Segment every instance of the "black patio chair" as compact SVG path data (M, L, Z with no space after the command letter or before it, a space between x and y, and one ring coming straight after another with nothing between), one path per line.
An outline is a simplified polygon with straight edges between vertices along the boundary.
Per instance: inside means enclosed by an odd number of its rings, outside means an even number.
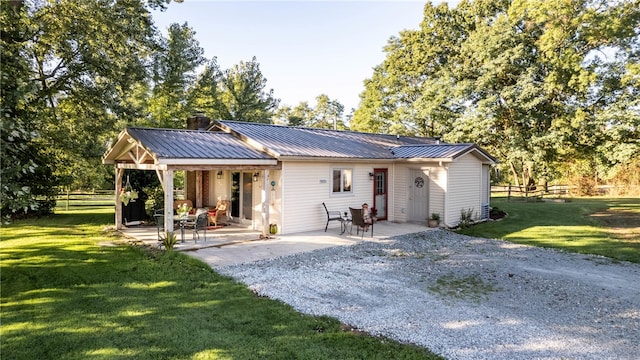
M340 211L329 211L327 208L326 204L323 202L322 204L324 208L327 215L327 222L325 228L325 232L327 231L328 227L330 221L338 221L342 222L343 220Z
M369 226L371 231L371 235L373 238L373 220L371 224L366 224L364 220L363 213L363 208L353 208L349 207L352 219L351 224L351 228L350 232L352 235L352 229L353 225L357 225L357 236L362 229L362 233L361 238L364 235L366 226Z
M193 229L193 238L196 243L200 236L200 231L204 231L204 241L206 241L206 231L209 223L208 212L205 211L198 214L195 220L186 223L185 228Z

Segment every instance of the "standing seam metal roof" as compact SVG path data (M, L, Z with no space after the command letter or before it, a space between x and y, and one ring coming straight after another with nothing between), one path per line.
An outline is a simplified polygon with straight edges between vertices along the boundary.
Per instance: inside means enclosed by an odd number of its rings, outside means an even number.
M411 137L391 135L366 133L310 128L254 123L231 121L218 121L223 125L259 143L279 156L292 157L350 158L363 159L392 159L396 158L390 150L398 146L407 145L433 145L437 141L431 138Z
M245 143L231 134L216 132L196 130L162 129L142 128L129 127L126 130L129 135L140 142L159 158L208 159L274 159L264 153L250 147Z

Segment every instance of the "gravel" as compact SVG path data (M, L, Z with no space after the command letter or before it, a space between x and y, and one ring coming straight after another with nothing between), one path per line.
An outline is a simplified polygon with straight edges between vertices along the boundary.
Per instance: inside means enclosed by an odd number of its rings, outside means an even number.
M365 241L352 246L341 246L251 263L223 267L215 269L245 284L257 294L280 300L307 314L332 316L361 331L419 345L450 359L640 359L640 265L626 262L615 262L605 257L577 254L461 235L444 230L439 230L401 236L377 242Z

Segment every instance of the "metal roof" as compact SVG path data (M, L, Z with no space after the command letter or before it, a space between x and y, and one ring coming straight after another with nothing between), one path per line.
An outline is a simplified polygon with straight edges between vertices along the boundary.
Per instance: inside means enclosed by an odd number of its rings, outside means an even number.
M383 134L375 134L349 131L333 130L254 123L231 121L219 121L214 123L213 129L217 127L223 131L233 131L263 146L277 157L307 157L365 159L396 159L391 149L402 145L435 144L436 140L431 138L411 137Z
M476 151L489 160L493 162L496 160L479 147L472 143L463 143L455 144L439 143L441 144L425 145L414 146L416 145L400 146L392 149L394 156L399 159L450 159L454 159L471 151Z
M244 142L231 134L198 130L161 129L128 127L126 131L130 136L141 143L159 159L200 159L204 158L211 159L273 159L266 154L250 147Z

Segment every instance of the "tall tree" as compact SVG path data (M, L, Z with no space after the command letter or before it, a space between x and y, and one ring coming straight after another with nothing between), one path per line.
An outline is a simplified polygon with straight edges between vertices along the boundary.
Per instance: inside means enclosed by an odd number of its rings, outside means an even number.
M168 30L168 38L162 38L160 42L160 49L153 54L153 88L151 97L148 102L150 115L149 121L151 126L172 128L184 126L185 120L193 110L192 104L193 100L189 95L189 89L196 80L198 67L207 61L203 56L204 51L195 37L195 31L185 23L181 25L173 23Z
M300 103L293 108L287 106L279 108L274 117L287 125L294 126L303 126L316 128L335 129L347 129L343 119L344 106L339 101L330 99L327 95L321 94L316 97L316 106L312 107L305 101Z
M274 97L274 89L266 90L266 86L267 80L260 71L259 64L254 56L251 61L245 62L242 61L238 64L222 72L219 77L219 89L218 96L215 98L216 110L221 119L265 123L270 123L273 115L278 105L280 100Z
M34 125L34 120L37 114L29 100L36 91L34 84L30 80L30 68L25 56L24 38L30 32L26 10L20 2L11 2L0 7L0 21L3 30L0 35L1 81L0 96L2 107L0 114L0 153L2 153L0 171L0 210L5 220L30 213L49 213L53 204L53 188L37 180L50 178L51 174L42 155L42 150L36 145L35 140L39 135L38 130Z
M443 133L448 141L474 141L486 147L501 158L515 181L525 184L556 175L560 163L579 157L591 158L613 128L632 129L638 114L637 106L633 106L633 85L622 86L623 79L632 84L629 64L637 62L640 22L638 0L607 1L565 0L477 0L461 2L457 8L450 9L444 4L437 6L426 4L420 30L402 32L399 38L392 38L386 48L387 59L376 68L361 97L361 108L356 111L351 126L377 128L398 132L406 131L429 136ZM615 53L605 62L599 57L600 53ZM629 131L616 132L631 140Z
M2 35L10 41L3 44L3 76L17 75L9 81L2 81L3 109L8 109L10 94L19 94L19 101L13 105L14 115L3 117L3 129L13 129L24 134L21 138L25 145L15 157L20 162L14 165L23 169L34 169L30 159L46 159L35 171L42 171L31 188L31 200L35 198L34 187L39 186L42 192L51 193L58 184L69 186L96 186L95 180L103 177L97 173L106 169L99 163L107 139L115 129L117 119L133 119L123 100L134 85L146 79L146 60L154 44L154 28L147 7L163 7L165 2L158 0L146 2L139 0L108 1L90 0L84 1L60 0L31 2L13 1L2 5ZM3 186L17 186L4 181L9 179L3 177ZM20 14L15 16L9 13L17 9Z

